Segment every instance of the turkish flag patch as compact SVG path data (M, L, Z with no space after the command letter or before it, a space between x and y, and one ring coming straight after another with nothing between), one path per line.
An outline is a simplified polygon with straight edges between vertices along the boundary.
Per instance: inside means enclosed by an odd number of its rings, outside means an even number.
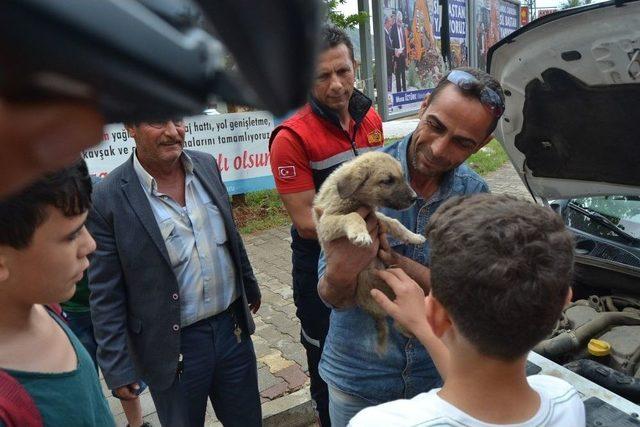
M286 179L290 179L295 177L296 175L296 171L295 166L291 165L292 166L282 166L278 167L278 172L279 178Z

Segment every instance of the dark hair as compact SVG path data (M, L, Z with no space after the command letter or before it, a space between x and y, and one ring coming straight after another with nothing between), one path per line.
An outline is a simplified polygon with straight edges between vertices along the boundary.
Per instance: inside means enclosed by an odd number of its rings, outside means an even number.
M445 308L463 336L467 338L481 354L504 360L512 360L524 355L551 332L561 313L570 285L573 269L573 238L558 215L550 209L508 196L483 194L449 199L434 213L426 230L431 246L431 278L432 294Z
M320 51L323 52L327 50L335 47L341 44L345 44L348 49L351 60L355 61L353 45L349 37L344 30L337 27L331 25L327 25L322 28L321 32L321 36Z
M52 206L60 210L67 217L78 215L87 211L91 205L91 196L92 186L85 160L80 160L73 165L53 173L47 174L18 193L0 201L0 245L6 245L18 249L23 249L29 245L37 227L47 220L45 206Z
M486 87L490 88L498 94L503 104L505 101L505 97L501 86L499 82L489 74L479 69L470 67L460 67L455 69L469 73L478 80L479 84L473 85L467 89L463 89L456 85L460 91L467 96L480 100L480 92ZM454 85L446 79L452 70L444 75L430 94L429 103L433 102L441 91L448 85ZM487 134L488 136L496 129L499 117L494 117L494 119L490 125Z

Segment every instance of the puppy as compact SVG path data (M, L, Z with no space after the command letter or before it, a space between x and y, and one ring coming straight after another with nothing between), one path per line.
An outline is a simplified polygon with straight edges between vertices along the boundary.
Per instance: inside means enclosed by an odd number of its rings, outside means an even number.
M313 216L320 244L345 236L356 246L370 246L372 242L364 219L355 211L361 207L370 208L377 216L382 232L387 232L403 242L411 244L421 244L425 242L425 237L411 232L398 221L376 211L377 207L386 207L398 210L408 209L418 197L405 180L401 164L390 155L380 152L367 152L342 165L327 178L314 198L313 209ZM375 275L375 270L385 269L383 262L377 257L358 277L356 295L356 303L375 320L378 338L378 354L385 353L388 336L388 328L385 313L370 295L370 290L376 288L383 292L391 299L395 299L395 295L389 286ZM396 323L396 328L406 335L411 336Z

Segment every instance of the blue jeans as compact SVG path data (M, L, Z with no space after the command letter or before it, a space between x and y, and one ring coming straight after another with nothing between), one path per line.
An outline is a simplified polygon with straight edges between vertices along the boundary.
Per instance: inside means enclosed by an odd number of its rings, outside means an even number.
M342 392L335 387L329 386L329 412L331 420L331 425L334 427L343 427L347 426L349 422L358 412L367 407L374 406L374 404L362 398Z
M182 373L176 377L172 385L167 390L150 390L162 426L180 427L185 426L203 426L206 408L207 398L211 400L216 416L224 426L253 427L262 425L261 406L258 388L256 358L251 338L244 332L239 344L233 332L235 325L233 316L228 311L197 322L184 328L181 333L181 350L184 365Z
M320 374L328 385L351 395L365 399L373 404L378 404L399 399L409 399L443 384L431 358L425 348L418 340L405 337L394 327L391 319L387 318L389 333L386 352L382 357L376 352L377 336L374 320L359 307L345 309L333 309L331 316L330 331L326 339L320 364Z

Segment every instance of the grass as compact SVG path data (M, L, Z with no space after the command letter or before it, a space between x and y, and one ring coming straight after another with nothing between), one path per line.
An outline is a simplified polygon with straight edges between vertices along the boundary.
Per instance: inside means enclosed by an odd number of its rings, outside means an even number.
M233 205L233 211L235 219L241 234L248 234L264 230L283 225L290 224L290 220L288 215L282 204L278 194L275 190L265 190L245 194L244 204L238 203L235 199Z
M256 192L247 193L244 198L244 203L239 203L237 196L233 203L234 216L241 234L249 234L279 226L290 224L290 219L280 200L276 190L265 190ZM507 161L507 155L495 138L488 144L468 159L466 163L481 175L485 175L497 169ZM386 145L394 141L386 141Z
M474 154L467 160L467 164L473 168L478 173L483 176L496 170L505 163L508 159L507 155L498 141L494 139L484 147Z

